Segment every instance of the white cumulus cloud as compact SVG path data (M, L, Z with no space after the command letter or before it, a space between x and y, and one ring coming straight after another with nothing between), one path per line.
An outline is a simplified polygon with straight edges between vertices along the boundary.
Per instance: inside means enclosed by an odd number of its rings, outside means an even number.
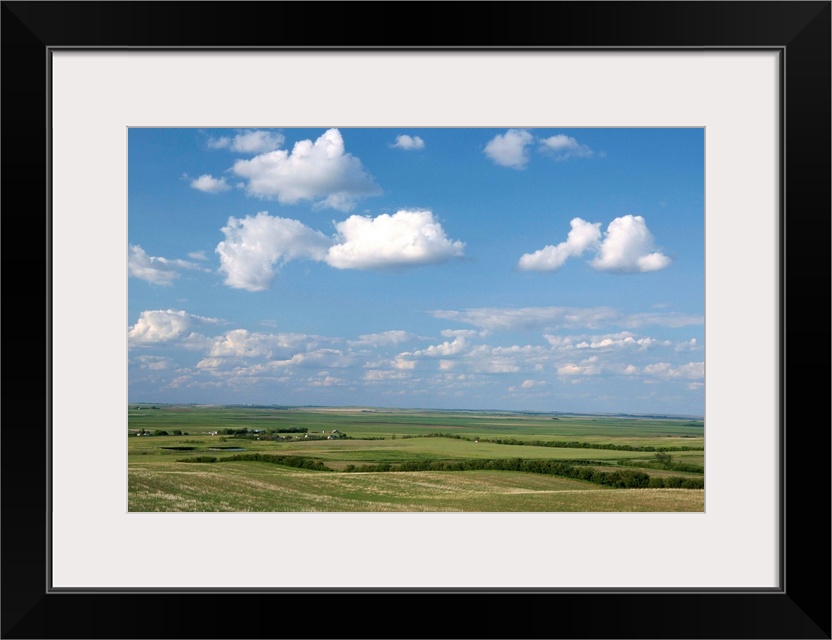
M128 338L131 345L165 343L188 336L194 326L219 323L218 319L194 315L182 310L167 309L169 310L147 310L142 312L136 324L130 327L128 333Z
M528 163L527 147L532 143L534 138L527 130L510 129L504 134L499 134L490 140L485 147L484 152L488 157L498 165L521 169Z
M230 185L226 181L225 177L215 178L209 174L204 174L191 181L190 186L195 189L199 190L206 193L215 194L227 191L231 189Z
M460 336L451 341L446 341L442 344L432 345L422 350L417 350L412 353L407 353L401 354L401 356L428 357L446 357L459 354L468 348L469 344L464 337Z
M596 356L585 360L578 364L571 362L556 367L558 375L563 376L586 376L597 375L602 371Z
M600 227L602 223L590 223L577 217L570 221L571 228L566 240L556 245L549 245L533 253L523 255L518 262L518 269L529 271L551 271L559 269L569 257L579 257L587 250L598 246L601 236Z
M208 147L214 149L227 149L239 153L247 153L251 154L271 151L280 148L285 140L285 136L280 133L263 130L248 130L235 135L233 138L225 136L216 138L209 138L207 142Z
M556 245L549 245L533 253L523 254L518 263L519 270L552 271L560 268L569 257L577 257L589 250L595 251L596 257L588 263L598 271L629 273L655 271L665 268L671 263L671 259L660 252L654 250L654 240L642 216L625 215L614 219L609 225L602 239L600 231L601 223L591 223L575 217L570 223L572 228L568 235L567 240Z
M358 158L346 152L342 135L338 129L329 129L315 141L305 140L296 142L291 152L277 149L257 156L249 160L238 160L233 167L234 173L247 180L246 189L248 194L266 199L275 199L284 204L294 204L302 200L314 201L318 205L348 211L354 207L356 200L362 197L381 194L381 190Z
M654 251L654 239L647 227L644 218L640 216L627 215L615 219L609 224L597 257L590 263L596 270L619 272L643 272L656 271L667 267L672 260L660 252Z
M593 337L589 340L584 340L576 344L574 348L581 349L599 349L620 348L624 347L644 350L654 345L669 346L672 344L668 341L660 341L654 338L646 337L640 338L627 331L614 334Z
M681 379L696 380L704 378L704 362L692 362L677 366L664 362L644 366L643 373L649 376L662 379Z
M402 210L392 215L383 214L375 218L354 215L335 225L338 233L338 242L329 248L325 261L331 266L341 269L378 269L435 263L463 256L464 242L448 240L441 225L428 210Z
M231 150L240 153L261 153L275 150L280 148L285 140L285 136L281 134L262 130L253 130L244 132L236 135L230 144Z
M416 362L412 360L408 360L402 357L396 357L391 363L392 367L399 370L410 370L415 368Z
M152 284L167 286L171 285L174 279L178 278L182 269L193 270L205 270L195 264L181 259L169 259L161 257L149 256L139 245L129 245L128 272L130 276L138 278Z
M225 282L228 286L253 291L259 291L267 289L275 275L275 266L296 258L305 258L322 261L331 242L325 235L306 226L296 220L270 216L267 212L260 212L254 216L239 218L230 217L227 226L221 229L226 239L217 245L216 250L220 257L220 269L226 276Z
M326 375L317 378L313 377L308 378L307 381L311 386L316 387L320 387L337 386L345 384L344 380L332 376Z
M404 134L396 137L396 140L392 147L407 150L420 150L424 148L425 144L422 138L418 136L412 136Z
M551 153L555 159L560 161L569 159L574 157L581 158L593 157L594 153L588 146L580 143L575 138L562 134L540 139L540 150Z
M236 329L227 332L223 335L214 338L210 350L209 355L213 357L244 357L248 358L261 357L272 358L277 350L285 350L296 349L302 346L306 346L309 336L297 333L280 333L276 334L252 333L244 329Z

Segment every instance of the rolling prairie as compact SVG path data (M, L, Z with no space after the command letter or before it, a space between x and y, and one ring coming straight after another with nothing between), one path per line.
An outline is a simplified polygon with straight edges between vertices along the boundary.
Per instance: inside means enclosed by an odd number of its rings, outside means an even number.
M173 511L287 512L292 511L359 512L563 512L704 511L704 429L701 419L663 416L599 416L505 412L460 412L345 408L131 405L128 409L128 507L130 512Z

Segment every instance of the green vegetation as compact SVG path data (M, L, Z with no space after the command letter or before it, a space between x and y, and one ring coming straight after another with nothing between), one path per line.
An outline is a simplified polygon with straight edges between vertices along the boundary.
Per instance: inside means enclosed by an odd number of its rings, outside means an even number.
M393 410L362 408L322 408L132 405L128 407L129 510L136 511L703 511L704 507L704 423L690 418L549 414L535 413Z

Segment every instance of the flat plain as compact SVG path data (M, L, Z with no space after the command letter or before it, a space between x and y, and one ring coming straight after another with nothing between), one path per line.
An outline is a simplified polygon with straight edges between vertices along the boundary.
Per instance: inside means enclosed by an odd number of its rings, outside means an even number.
M408 512L576 512L704 511L704 427L702 419L670 416L578 415L547 413L409 410L354 407L336 408L130 404L128 408L128 507L131 512L168 511L286 512L291 511L353 512L403 511Z

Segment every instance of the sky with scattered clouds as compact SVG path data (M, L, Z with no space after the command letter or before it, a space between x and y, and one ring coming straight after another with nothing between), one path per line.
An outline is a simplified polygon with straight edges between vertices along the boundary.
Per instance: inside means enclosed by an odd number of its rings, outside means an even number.
M128 283L129 402L307 405L704 415L704 131L698 128L542 129L516 128L378 128L264 129L133 128L129 130Z

